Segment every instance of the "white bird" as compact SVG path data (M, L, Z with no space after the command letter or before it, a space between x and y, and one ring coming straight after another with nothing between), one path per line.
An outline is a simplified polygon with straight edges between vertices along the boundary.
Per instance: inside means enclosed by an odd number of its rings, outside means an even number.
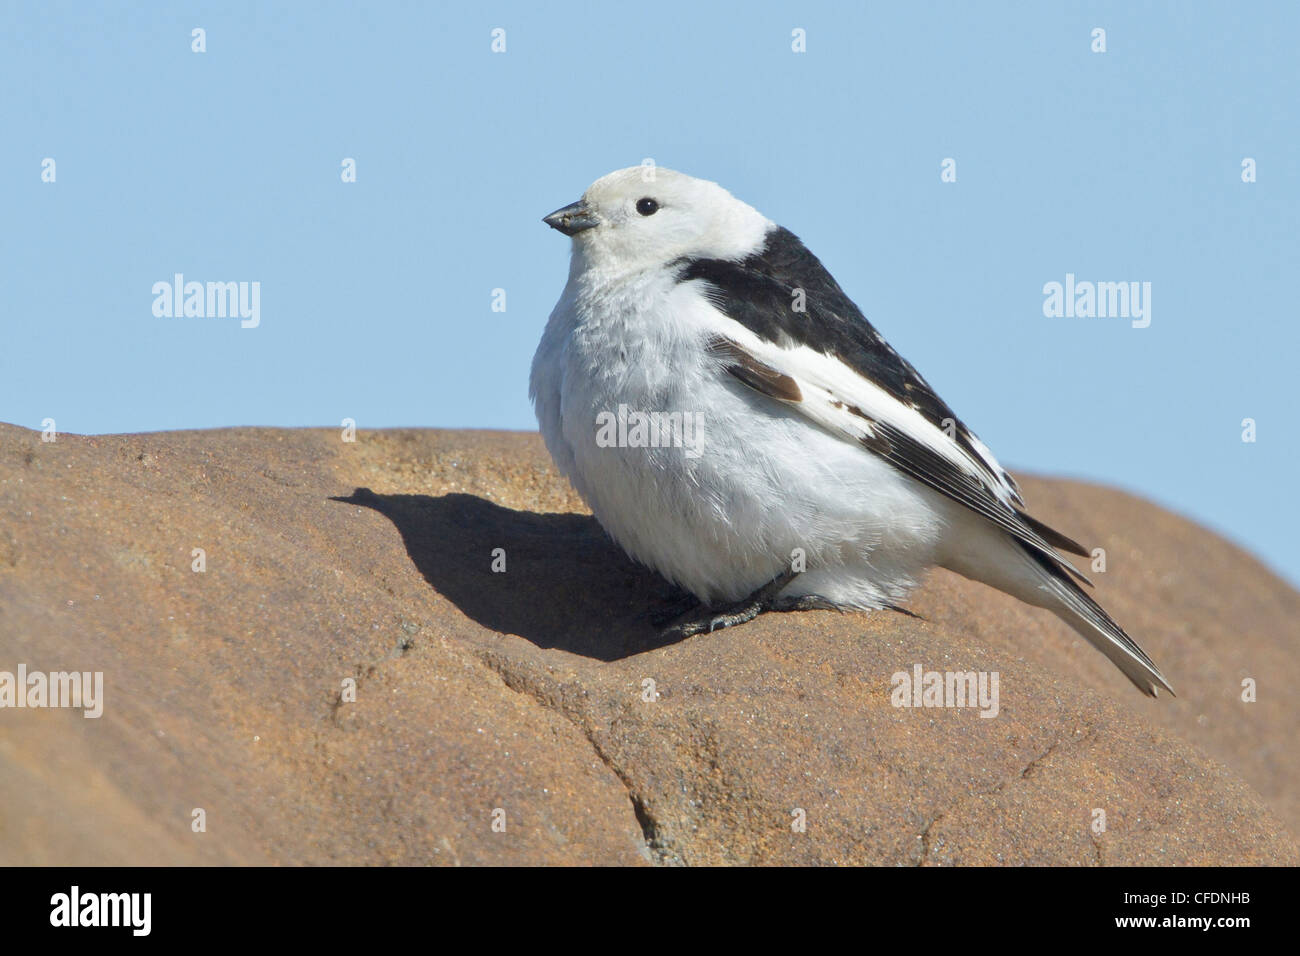
M628 554L697 597L704 608L676 626L685 636L743 622L767 610L896 608L926 568L938 565L1056 613L1108 657L1145 694L1172 688L1151 659L1078 584L1087 580L1054 549L1088 555L1080 545L1028 515L1015 481L906 360L891 348L799 239L717 185L666 169L637 166L611 173L592 184L580 200L545 217L545 222L573 239L569 279L548 321L532 364L530 392L548 451L608 533ZM694 449L684 440L683 421L694 426Z

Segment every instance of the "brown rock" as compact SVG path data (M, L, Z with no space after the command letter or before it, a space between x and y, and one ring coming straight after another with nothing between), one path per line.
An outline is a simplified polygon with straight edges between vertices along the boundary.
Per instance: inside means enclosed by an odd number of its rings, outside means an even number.
M364 430L353 445L328 430L231 430L40 440L39 433L0 424L0 669L104 671L105 715L96 721L69 710L0 710L0 863L1295 863L1297 708L1287 694L1300 678L1294 648L1300 596L1246 554L1192 524L1119 492L1067 482L1025 482L1035 514L1108 553L1097 596L1159 662L1181 696L1150 701L1053 616L939 571L911 604L926 621L894 613L768 615L746 626L665 646L644 619L675 593L608 542L551 464L536 434ZM998 671L1001 711L991 720L970 709L894 708L889 679L919 663L929 670ZM1259 680L1259 702L1241 702L1241 678ZM193 809L206 811L206 833L191 831ZM205 549L206 572L191 570L193 548ZM493 549L505 549L506 572L492 572ZM356 680L356 702L341 701L345 678ZM1106 832L1091 831L1095 808L1106 811ZM493 809L504 810L505 832L492 830ZM807 831L791 830L802 809Z

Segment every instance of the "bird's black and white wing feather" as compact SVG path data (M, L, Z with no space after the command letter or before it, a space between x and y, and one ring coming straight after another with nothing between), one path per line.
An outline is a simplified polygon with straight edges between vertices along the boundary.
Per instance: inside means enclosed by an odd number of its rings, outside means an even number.
M973 432L963 424L923 378L875 330L812 253L790 231L776 227L760 251L742 260L696 259L678 263L680 281L702 280L707 298L736 325L706 343L729 372L752 387L791 404L816 423L882 457L908 475L987 518L1036 551L1077 576L1078 572L1052 550L1053 546L1087 555L1081 546L1024 513L1022 496L1015 482Z
M728 319L705 344L725 371L750 388L795 409L820 426L878 456L917 481L983 517L1010 535L1044 570L1072 611L1097 628L1112 646L1106 649L1136 683L1150 694L1151 673L1160 674L1142 649L1074 582L1089 583L1054 547L1087 556L1083 546L1026 514L1018 486L983 443L957 417L914 368L883 339L811 252L790 231L774 226L761 249L742 260L688 259L676 263L679 282L703 282L702 290L716 310Z

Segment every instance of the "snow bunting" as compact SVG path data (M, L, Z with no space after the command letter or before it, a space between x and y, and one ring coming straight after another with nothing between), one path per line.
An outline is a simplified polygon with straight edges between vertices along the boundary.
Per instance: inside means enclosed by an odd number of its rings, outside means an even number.
M630 555L697 597L703 607L675 626L684 636L736 624L769 610L899 608L926 568L938 565L1056 613L1101 651L1143 692L1172 689L1153 661L1081 587L1086 580L1056 549L1088 555L1079 544L1028 515L1017 485L989 450L867 320L814 255L793 235L717 185L669 170L637 166L609 174L592 184L581 200L549 214L543 221L573 239L569 279L547 324L532 365L530 391L547 449L607 532Z

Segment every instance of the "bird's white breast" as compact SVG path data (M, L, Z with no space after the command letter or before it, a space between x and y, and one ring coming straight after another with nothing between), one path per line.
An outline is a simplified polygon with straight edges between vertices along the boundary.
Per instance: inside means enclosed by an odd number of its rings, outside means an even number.
M942 512L929 493L859 447L810 424L806 418L732 380L706 353L705 342L719 332L734 334L736 324L708 304L699 283L679 284L663 270L610 280L576 268L550 320L534 360L531 383L542 433L552 455L608 532L630 554L705 600L739 600L788 567L798 548L811 572L797 579L786 595L813 593L848 606L876 606L899 597L922 566L930 562ZM632 412L690 415L697 424L698 448L605 446L598 440L600 415L618 415L621 406Z

